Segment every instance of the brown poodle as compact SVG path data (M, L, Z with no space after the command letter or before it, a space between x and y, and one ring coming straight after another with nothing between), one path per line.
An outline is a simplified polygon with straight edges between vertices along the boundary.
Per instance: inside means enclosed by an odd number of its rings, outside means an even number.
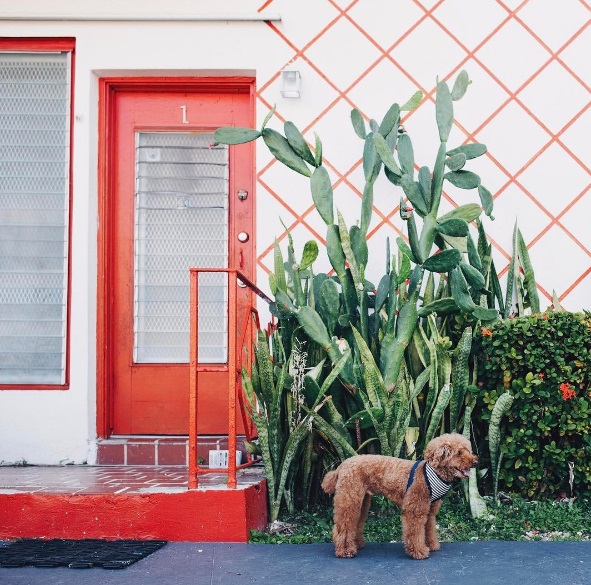
M441 499L456 478L466 478L479 459L472 454L470 441L461 435L454 433L442 435L430 441L424 453L424 460L414 461L378 455L356 455L344 461L337 469L326 474L322 483L323 490L330 494L334 493L334 520L333 539L336 557L350 558L356 556L358 549L364 547L363 530L373 494L381 494L401 506L403 539L406 553L415 559L427 559L430 551L439 550L440 546L436 533L435 519L441 504Z

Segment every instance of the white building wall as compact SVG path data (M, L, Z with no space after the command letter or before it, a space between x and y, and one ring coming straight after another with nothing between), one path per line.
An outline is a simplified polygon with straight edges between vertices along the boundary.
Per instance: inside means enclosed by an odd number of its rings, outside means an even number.
M589 130L591 126L590 9L578 0L566 0L558 7L552 0L532 0L528 3L487 0L402 1L374 0L286 0L182 1L86 0L29 1L25 4L0 0L0 37L76 37L76 56L73 176L71 343L70 391L0 391L0 462L47 464L94 462L96 431L96 286L98 77L121 75L256 75L258 125L275 103L278 111L270 125L280 130L283 120L293 120L313 145L315 131L323 140L325 159L335 185L335 203L350 225L359 217L362 143L354 134L348 117L353 106L379 121L393 101L404 103L418 87L431 97L404 122L414 144L417 163L432 167L438 143L432 98L437 76L452 79L465 68L473 81L464 99L456 104L456 127L449 142L452 147L472 139L489 145L489 155L470 167L496 196L495 222L486 221L486 230L494 242L496 267L503 273L510 251L512 230L516 219L529 245L544 308L548 305L554 288L567 309L591 308L591 234L587 226L591 211ZM300 251L307 239L323 240L326 228L312 208L307 180L274 161L262 143L257 145L257 240L259 285L266 290L274 237L284 237L279 218L289 227ZM401 192L381 177L376 187L374 219L370 231L370 275L380 276L384 269L386 236L394 240L402 226L396 211ZM300 99L281 98L278 72L289 63L300 71L303 81ZM476 200L476 194L447 188L448 206ZM247 21L262 14L281 15L281 22ZM246 14L244 21L210 20L216 15L231 18ZM315 270L329 269L322 253ZM173 20L186 15L186 22Z

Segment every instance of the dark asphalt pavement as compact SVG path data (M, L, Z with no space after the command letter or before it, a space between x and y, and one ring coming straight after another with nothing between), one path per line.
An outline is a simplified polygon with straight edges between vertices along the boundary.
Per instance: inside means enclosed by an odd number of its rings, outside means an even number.
M423 561L415 561L405 555L400 543L385 544L369 543L355 559L338 559L334 557L332 544L287 545L212 543L170 543L146 558L123 570L49 568L0 568L0 584L5 585L241 585L452 585L591 585L591 542L467 542L463 543L442 543L442 549Z

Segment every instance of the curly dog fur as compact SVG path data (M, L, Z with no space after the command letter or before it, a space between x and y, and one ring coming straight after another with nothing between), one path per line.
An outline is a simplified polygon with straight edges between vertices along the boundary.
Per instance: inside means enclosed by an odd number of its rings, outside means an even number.
M441 505L441 499L431 503L430 492L422 469L427 462L445 482L451 483L454 479L469 477L471 468L477 464L477 457L472 454L470 442L460 434L453 433L442 435L430 441L424 453L424 461L418 464L410 490L405 489L414 461L379 455L356 455L344 461L337 469L326 474L321 485L325 493L334 494L334 520L333 539L336 557L350 558L356 556L358 549L364 547L363 530L373 494L381 494L401 506L403 539L406 553L414 559L426 559L431 551L439 550L440 546L436 532L436 517Z

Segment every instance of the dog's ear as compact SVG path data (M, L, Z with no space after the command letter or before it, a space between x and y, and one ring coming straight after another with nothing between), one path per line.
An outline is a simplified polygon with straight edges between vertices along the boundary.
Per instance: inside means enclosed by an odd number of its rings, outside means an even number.
M424 454L424 459L428 462L434 466L442 465L447 459L453 455L453 451L449 445L445 443L440 444L432 445L428 445L428 446Z

